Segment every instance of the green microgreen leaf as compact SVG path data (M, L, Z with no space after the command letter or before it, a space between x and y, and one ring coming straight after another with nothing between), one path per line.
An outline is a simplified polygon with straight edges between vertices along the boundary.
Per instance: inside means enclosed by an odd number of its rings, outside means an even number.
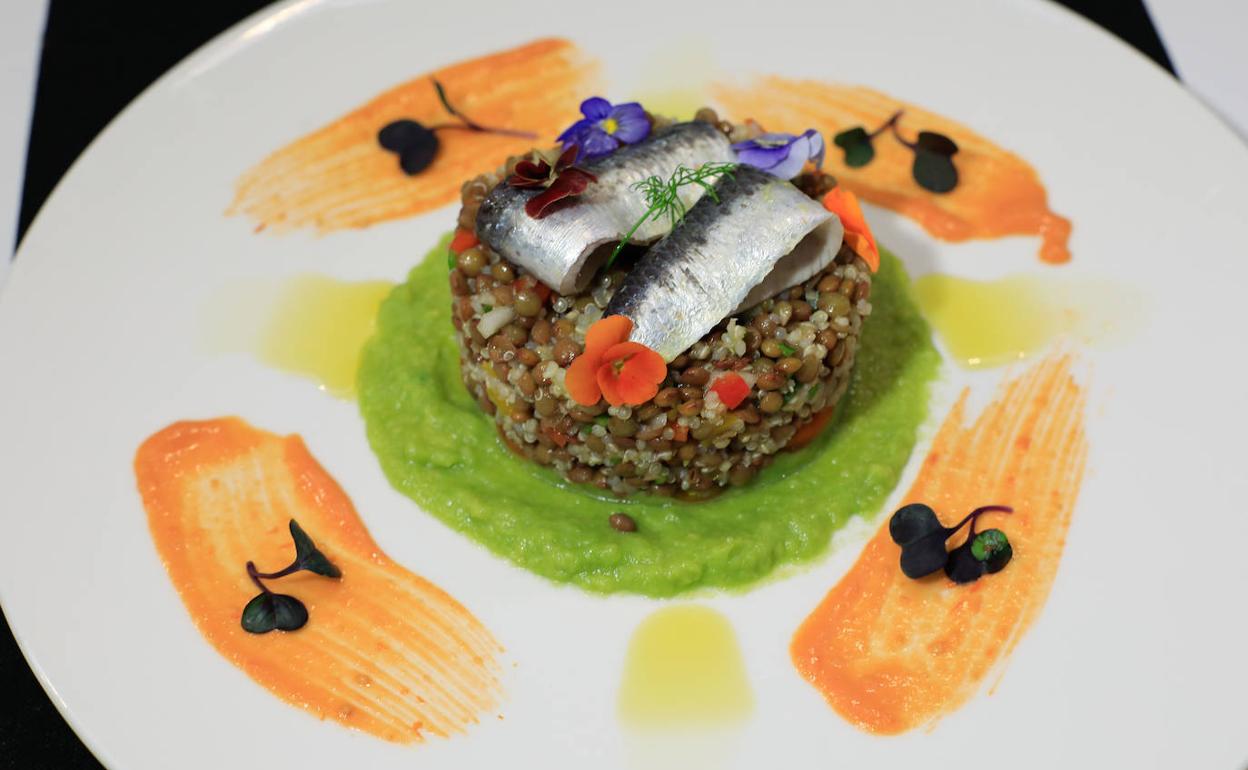
M788 356L792 356L796 353L796 349L782 342L777 344L783 355Z
M999 529L993 528L978 534L971 542L971 552L975 559L984 563L987 572L991 574L999 571L1004 568L1012 558L1012 548L1005 533Z
M935 193L945 193L954 189L958 182L958 173L950 157L916 148L914 154L914 161L912 167L912 175L920 187Z
M739 164L732 162L706 162L694 170L680 165L666 181L654 175L632 185L633 189L641 191L648 208L634 224L613 251L603 269L609 268L639 228L648 220L666 216L672 230L687 216L687 208L679 195L680 188L693 184L701 187L714 202L719 203L719 196L714 184L722 178L730 178Z
M241 621L242 628L250 633L261 634L274 630L293 631L303 627L308 622L308 611L301 601L292 596L272 593L265 590L248 602L243 611Z
M601 426L606 427L609 423L609 417L606 415L599 415L594 418L594 423Z
M865 166L873 160L875 153L872 141L872 137L862 126L856 126L835 135L833 140L836 145L842 148L844 156L844 162L848 167L855 168Z
M456 268L457 262L457 255L452 251L448 251L448 269L453 270Z
M296 557L295 564L300 568L329 578L341 578L341 571L334 565L324 555L315 545L312 540L293 518L288 526L296 547Z

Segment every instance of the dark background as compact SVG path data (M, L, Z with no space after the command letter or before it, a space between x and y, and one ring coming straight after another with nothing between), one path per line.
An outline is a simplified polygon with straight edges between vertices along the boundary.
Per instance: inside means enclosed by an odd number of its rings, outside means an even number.
M154 12L146 3L102 2L95 0L52 0L44 40L17 238L19 243L35 214L63 174L88 144L131 100L169 68L223 30L268 4L260 0L212 0L200 3L171 3ZM101 767L61 719L22 658L6 622L0 619L0 770L72 770ZM1062 4L1090 18L1173 73L1172 65L1140 0L1110 3L1093 0L1061 0Z

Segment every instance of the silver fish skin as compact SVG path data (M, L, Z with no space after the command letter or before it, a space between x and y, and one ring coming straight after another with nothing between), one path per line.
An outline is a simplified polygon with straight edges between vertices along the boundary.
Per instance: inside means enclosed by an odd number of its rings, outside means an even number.
M727 138L713 125L703 122L678 123L656 132L642 142L622 147L611 155L583 166L598 177L585 191L539 220L528 216L523 206L541 190L514 188L504 182L495 187L482 202L476 224L477 237L489 247L561 293L568 294L583 290L606 258L648 208L643 193L632 186L654 175L666 180L681 166L694 169L708 162L733 162L736 157ZM648 219L630 239L630 243L651 244L672 229L667 217ZM705 192L699 185L686 185L677 192L687 208L692 207Z
M608 304L603 316L620 314L630 317L635 325L629 339L650 346L669 362L692 346L721 320L815 274L834 259L844 235L839 218L786 181L743 165L730 177L721 178L715 185L719 203L706 196L690 210L682 223L641 257Z

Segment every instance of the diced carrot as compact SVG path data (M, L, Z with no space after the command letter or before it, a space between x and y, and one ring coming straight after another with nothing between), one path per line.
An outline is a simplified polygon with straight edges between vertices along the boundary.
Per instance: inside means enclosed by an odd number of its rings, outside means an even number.
M673 426L673 437L675 441L680 442L688 441L689 429L686 425L677 424Z
M796 450L804 447L816 439L826 427L834 413L834 407L830 406L814 414L809 422L796 431L786 448L790 450Z
M508 449L519 457L527 459L528 456L523 449L510 438L504 431L501 425L497 425L496 427L499 438Z

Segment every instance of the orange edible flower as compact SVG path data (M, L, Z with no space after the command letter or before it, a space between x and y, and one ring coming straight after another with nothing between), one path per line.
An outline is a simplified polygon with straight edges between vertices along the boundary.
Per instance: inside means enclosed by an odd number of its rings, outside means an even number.
M465 229L457 229L449 247L451 252L458 254L479 244L479 240L473 231Z
M845 241L868 265L873 272L877 272L879 267L879 255L877 243L865 218L855 194L841 186L836 186L824 196L823 203L826 209L836 214L840 219L845 231Z
M587 332L584 353L576 358L569 367L565 379L565 387L571 397L579 404L592 407L603 396L612 405L639 405L653 398L667 373L666 363L658 353L643 344L627 341L633 327L631 319L621 315L605 317L594 323Z
M614 407L622 404L639 405L650 401L658 393L658 386L667 375L666 362L658 353L643 344L635 342L623 342L609 348L602 357L602 364L597 368L596 379L604 397Z

